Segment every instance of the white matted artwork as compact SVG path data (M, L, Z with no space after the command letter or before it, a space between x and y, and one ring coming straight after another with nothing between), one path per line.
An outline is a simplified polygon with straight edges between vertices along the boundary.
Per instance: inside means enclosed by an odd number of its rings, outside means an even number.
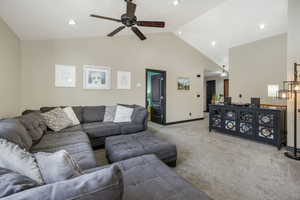
M65 65L55 65L55 87L76 87L76 68L75 66Z
M83 69L83 88L85 89L89 89L104 90L111 89L111 68L107 67L85 65Z
M119 71L117 73L117 89L129 89L127 90L131 89L131 72Z

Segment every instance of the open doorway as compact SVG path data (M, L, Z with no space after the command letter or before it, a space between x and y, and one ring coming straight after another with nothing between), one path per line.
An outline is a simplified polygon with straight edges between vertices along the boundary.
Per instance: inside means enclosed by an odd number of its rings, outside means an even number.
M156 123L164 125L165 123L166 125L166 71L156 70L150 69L146 69L146 108L148 109L149 115L149 120Z

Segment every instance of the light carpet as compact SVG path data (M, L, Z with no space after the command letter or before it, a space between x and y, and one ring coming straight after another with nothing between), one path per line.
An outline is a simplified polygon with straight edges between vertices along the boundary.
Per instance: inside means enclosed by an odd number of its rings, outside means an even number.
M258 143L236 137L229 136L214 132L209 133L208 128L208 120L194 122L169 126L162 126L152 123L149 126L155 135L165 140L176 144L178 149L178 162L177 167L173 169L181 176L183 177L196 187L205 192L215 200L300 200L300 162L288 159L283 155L284 150L278 151L276 147ZM107 164L104 150L98 150L95 154L100 165Z

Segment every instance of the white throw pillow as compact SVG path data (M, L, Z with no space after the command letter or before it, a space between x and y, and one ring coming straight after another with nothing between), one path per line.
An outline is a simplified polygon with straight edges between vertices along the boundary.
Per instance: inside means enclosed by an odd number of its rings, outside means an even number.
M73 124L71 125L75 126L80 124L80 122L77 117L72 107L67 107L63 109L63 110L71 121L72 121Z
M53 153L48 153L40 152L35 154L35 157L37 162L44 181L47 184L49 184L57 182L66 180L82 175L81 169L80 169L78 165L73 159L67 151L63 150Z
M116 106L106 106L105 111L105 113L103 122L113 122L115 117L116 110Z
M5 168L18 173L24 176L26 176L34 180L40 184L44 184L41 173L37 164L32 154L31 154L25 150L22 149L17 145L6 140L2 139L0 139L0 166L1 168Z
M60 108L56 108L48 112L42 114L43 118L44 118L45 122L49 128L56 132L58 132L70 126L72 126L72 122L64 111Z
M133 108L130 108L122 106L117 106L117 107L114 120L115 123L127 122L131 122L131 117L134 110Z

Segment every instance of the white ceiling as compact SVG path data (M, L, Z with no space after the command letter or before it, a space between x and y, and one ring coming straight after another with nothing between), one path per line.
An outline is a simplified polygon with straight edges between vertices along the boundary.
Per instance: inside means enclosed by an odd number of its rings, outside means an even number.
M96 14L110 17L119 18L125 11L125 4L124 0L0 0L0 15L6 22L22 40L36 40L55 39L106 35L118 27L118 23L98 19L90 18L89 14ZM181 26L201 15L225 0L184 0L177 7L173 6L173 0L133 0L138 4L137 13L138 19L143 20L162 20L167 22L167 29L145 28L141 28L145 33L167 31L175 31ZM77 25L73 27L67 25L70 18L77 22ZM123 33L128 33L128 30Z
M278 34L287 32L287 12L288 0L227 0L214 8L183 26L177 30L177 35L179 31L183 33L178 36L199 50L220 65L226 64L228 69L228 63L229 49L232 47L258 40ZM265 24L265 29L263 30L258 29L260 24ZM214 48L211 44L212 40L216 42L216 46Z
M232 47L261 39L285 32L287 31L287 10L288 0L179 0L182 2L177 6L173 6L173 0L132 0L138 5L136 14L139 20L158 20L167 22L167 28L163 29L155 28L140 28L145 33L170 31L175 33L186 42L193 46L221 66L225 64L228 71L228 63L229 49ZM96 14L115 18L119 18L125 11L126 5L124 0L0 0L0 15L5 21L22 40L41 40L71 38L97 36L102 36L106 35L118 27L118 23L89 17L90 14ZM78 23L74 26L67 25L70 19L74 19ZM259 29L259 24L266 24L264 31ZM125 30L120 34L134 34L128 30ZM216 41L216 46L212 47L211 42ZM177 33L182 32L181 36Z

